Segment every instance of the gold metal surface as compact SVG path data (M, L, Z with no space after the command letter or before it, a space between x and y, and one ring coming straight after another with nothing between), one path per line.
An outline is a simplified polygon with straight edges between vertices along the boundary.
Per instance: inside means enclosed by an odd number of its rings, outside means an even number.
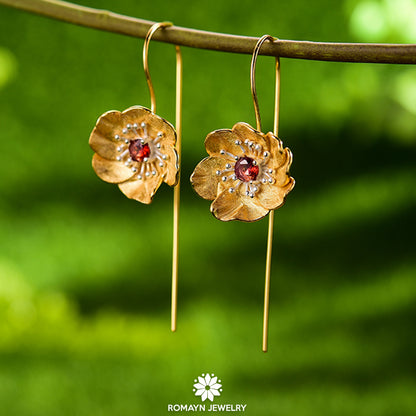
M270 132L266 134L257 131L246 123L239 122L231 130L223 129L212 132L205 138L205 146L209 156L201 161L196 167L191 177L191 182L196 192L205 199L212 200L211 211L216 218L223 221L239 220L249 222L257 221L268 214L270 210L276 209L282 205L287 194L293 187L294 180L289 175L289 170L292 160L292 154L288 148L283 148L282 142ZM251 182L243 182L234 176L236 159L248 157L255 161L260 168L257 180ZM251 196L246 193L255 188L258 190ZM243 144L246 140L253 145ZM241 141L241 146L235 143ZM264 184L261 179L266 180ZM264 157L265 152L268 156ZM234 191L230 192L231 187Z
M171 305L171 328L172 332L176 332L177 322L177 304L178 282L178 263L179 241L179 217L180 195L180 168L179 168L177 184L174 189L173 229L173 242L172 265L172 282ZM176 126L177 140L176 149L180 160L181 158L181 147L182 125L182 57L180 47L176 46L176 116Z
M151 26L147 33L144 41L143 52L143 62L144 70L149 90L151 99L151 110L154 114L156 111L156 103L154 90L149 70L148 63L148 58L149 44L151 39L154 34L158 29L167 27L172 26L172 22L161 22L155 24Z
M266 260L265 279L264 302L263 327L262 350L267 353L268 347L268 334L269 312L270 285L271 275L272 248L273 244L274 218L274 211L271 211L269 215L268 229L267 248ZM273 133L278 137L279 123L280 93L280 60L277 56L275 63L275 98L274 121L274 126ZM294 187L294 180L293 185Z
M269 217L268 228L267 249L266 260L265 279L264 302L263 325L262 350L267 353L268 347L268 335L269 313L270 286L271 274L272 249L273 243L274 217L274 211L271 211ZM273 37L269 35L265 35L260 38L255 47L252 55L250 77L252 94L255 112L257 129L261 131L261 121L255 81L255 70L257 59L257 57L261 47L266 40L274 41ZM279 58L276 58L276 75L275 100L274 123L274 134L278 136L279 99L280 97L280 67Z
M255 71L257 59L260 49L263 44L266 40L274 41L273 37L269 35L263 35L258 41L253 51L251 62L250 71L250 79L251 91L253 99L255 113L256 121L256 128L258 131L262 131L261 124L261 120L257 95L256 89L255 76Z
M127 197L146 204L151 203L153 196L163 181L173 187L178 182L178 155L174 147L176 142L176 132L171 124L144 107L138 106L133 106L122 112L116 111L109 111L100 116L89 138L90 147L95 151L92 164L97 175L106 182L118 184L119 188ZM152 153L148 160L136 161L131 159L129 148L130 143L145 135L147 135L146 142ZM163 160L163 165L159 160Z
M268 228L267 249L266 260L265 279L264 302L263 325L262 350L267 353L268 347L268 339L269 309L270 288L271 272L272 250L273 242L274 220L274 211L272 210L269 216ZM257 129L261 131L261 121L255 81L255 70L258 54L263 43L268 40L272 42L276 39L269 35L265 35L260 38L255 47L252 55L250 75L251 85L251 89L255 112ZM275 80L275 98L274 121L274 135L278 136L279 113L280 93L280 62L279 57L276 57L275 69L276 73Z

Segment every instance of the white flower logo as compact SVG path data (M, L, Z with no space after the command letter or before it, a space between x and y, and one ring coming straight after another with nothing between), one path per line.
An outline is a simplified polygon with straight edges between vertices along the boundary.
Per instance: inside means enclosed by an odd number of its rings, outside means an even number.
M208 374L205 375L203 374L193 381L195 382L193 391L194 391L196 396L201 396L201 400L204 401L208 398L212 402L215 396L220 396L222 391L221 386L222 388L221 381L213 374L210 375Z

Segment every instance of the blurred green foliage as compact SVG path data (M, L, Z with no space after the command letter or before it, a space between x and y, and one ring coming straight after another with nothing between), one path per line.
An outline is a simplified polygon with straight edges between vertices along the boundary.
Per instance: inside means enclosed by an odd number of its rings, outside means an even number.
M215 403L247 403L246 415L305 415L404 416L416 414L416 338L414 334L416 289L415 226L416 71L409 66L329 63L282 59L281 137L294 153L293 175L298 182L284 207L276 213L275 243L272 274L270 350L266 355L260 352L263 284L267 220L251 224L218 222L209 213L209 203L196 197L187 179L198 161L205 156L203 141L208 131L230 127L238 121L255 122L249 87L250 57L183 48L184 65L182 201L178 333L169 332L172 191L163 186L150 207L126 199L115 187L100 181L92 170L88 137L98 115L110 109L122 110L134 104L150 105L141 60L142 41L58 22L6 8L0 8L0 231L0 414L17 416L76 415L165 415L168 403L198 403L192 392L193 378L204 372L214 372L222 379L224 392ZM346 1L265 1L255 8L250 0L214 1L199 4L178 0L174 3L88 0L82 4L156 21L169 20L181 26L253 36L269 33L280 38L334 41L416 42L414 20L416 5L414 0ZM160 115L174 121L174 47L153 42L150 49L150 66ZM273 58L258 58L257 85L265 131L271 129L273 117Z

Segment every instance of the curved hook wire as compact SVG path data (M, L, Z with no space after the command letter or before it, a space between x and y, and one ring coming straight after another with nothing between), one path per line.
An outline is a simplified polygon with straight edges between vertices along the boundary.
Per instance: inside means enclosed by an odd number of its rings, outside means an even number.
M272 252L274 217L274 212L272 209L269 214L269 216L266 262L265 279L264 302L263 329L262 351L267 352L268 348L268 333L269 311L270 284L271 266ZM261 47L266 40L270 40L272 42L276 39L271 36L266 34L259 39L253 51L250 71L251 91L253 99L256 121L256 129L261 132L261 121L258 101L255 82L255 69L258 55ZM275 71L276 71L275 97L274 126L273 133L276 137L278 134L279 111L280 91L280 62L279 57L276 57Z
M178 182L174 189L173 220L173 241L172 264L172 282L171 305L171 330L176 332L177 318L177 303L178 281L178 258L179 236L179 215L180 193L180 171ZM175 44L176 56L176 140L176 150L180 161L181 159L182 101L182 56L180 47ZM152 25L146 35L143 48L143 64L151 99L151 110L154 114L156 110L156 103L154 90L148 66L148 51L151 38L158 29L168 27L174 25L170 22L161 22Z
M148 63L148 56L149 44L151 39L154 34L158 29L168 27L174 25L170 22L160 22L151 26L145 37L143 49L143 62L144 70L149 90L150 94L151 102L151 110L154 114L156 110L156 102L154 90L149 70Z
M251 91L253 99L256 121L256 129L261 132L261 120L257 95L256 89L255 76L255 71L257 59L261 47L266 40L270 40L272 42L276 40L275 38L271 36L266 34L261 37L258 41L254 49L251 62L250 73ZM280 92L280 62L278 57L276 57L276 82L275 119L275 134L277 134L277 126L278 122L277 118L278 112L278 96Z

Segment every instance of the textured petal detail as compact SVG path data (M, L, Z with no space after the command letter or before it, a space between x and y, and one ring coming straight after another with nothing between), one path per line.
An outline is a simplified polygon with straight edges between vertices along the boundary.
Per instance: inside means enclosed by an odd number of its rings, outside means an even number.
M102 136L111 139L116 133L114 131L120 127L122 123L122 113L118 111L112 110L113 111L108 111L100 116L97 121L93 132L96 131L96 133Z
M214 396L210 390L207 391L208 399L212 402L214 398Z
M275 168L275 170L272 175L274 182L273 184L268 184L261 186L259 191L255 197L263 207L270 210L279 208L284 203L284 199L288 193L292 190L295 184L295 180L289 175L289 169L292 162L292 153L287 147L280 152L282 156L280 159L281 165Z
M208 391L206 390L205 390L201 397L201 400L204 401L207 399L208 395Z
M251 222L256 221L262 218L268 214L270 210L266 209L262 206L260 204L256 198L251 198L247 197L244 199L249 200L240 209L234 219L247 222Z
M97 154L94 154L93 158L92 163L93 168L97 175L103 180L110 183L118 183L126 181L134 175L130 168L126 167L123 163L116 161L108 160L103 158Z
M222 129L211 132L206 138L205 141L205 146L207 153L211 156L220 156L227 159L233 159L233 155L240 157L243 155L243 150L240 146L235 144L235 141L240 138L229 129ZM228 152L223 155L221 154L221 150Z
M199 390L199 389L203 389L206 387L200 383L196 383L195 385L194 383L194 387Z
M116 158L119 153L117 150L118 146L120 146L120 142L112 140L112 136L108 135L103 135L97 127L95 127L90 136L89 140L89 144L92 149L99 155L104 158L110 160L116 160Z
M293 189L295 182L293 178L289 177L287 180L286 185L271 184L267 186L263 186L259 192L256 195L254 199L257 199L260 204L265 208L269 210L274 210L278 208L282 205L287 194Z
M211 385L211 390L217 390L222 387L222 385L218 383L213 383L215 384Z
M176 151L173 147L166 147L164 152L167 156L166 163L167 167L164 176L164 182L171 186L175 186L179 179L179 160L178 155Z
M210 392L215 396L220 396L220 394L218 390L211 388Z
M260 205L260 204L256 198L251 198L242 194L232 193L225 189L215 200L211 205L211 211L218 220L225 221L237 220L249 222L259 220L268 214L269 210Z
M211 376L207 373L205 376L205 382L208 387L210 384Z
M136 123L140 125L143 121L146 125L147 135L152 138L156 138L159 132L164 134L161 140L166 146L171 147L175 146L176 140L176 133L174 128L171 123L170 123L161 117L153 113L147 108L140 106L133 106L122 112L124 125L128 123L132 124Z
M130 123L131 124L138 123L138 124L146 119L146 120L153 115L153 114L150 109L149 109L145 107L136 105L137 106L132 106L123 111L122 114L124 124Z
M206 384L205 381L203 377L199 376L198 379L198 380L205 388Z
M273 177L275 180L277 185L281 186L285 186L289 180L290 179L294 180L289 175L289 171L292 161L292 155L291 151L287 148L285 148L283 152L285 159L284 163L280 166L276 168L274 175L273 173Z
M267 145L264 138L264 134L259 132L252 127L248 124L243 122L239 122L233 126L232 130L238 138L244 143L245 140L250 140L248 141L261 145L264 149Z
M161 184L162 180L161 176L157 175L158 176L152 176L141 180L135 179L119 184L120 189L128 198L136 200L143 203L149 204L152 202L152 198Z
M214 201L211 205L211 211L216 218L222 221L228 221L233 220L237 218L236 216L243 205L240 198L238 198L235 194L231 194L228 190L224 190Z
M210 200L214 200L216 198L218 191L218 185L221 181L221 176L217 175L216 172L218 170L222 170L225 168L226 160L222 158L218 157L208 157L199 162L191 176L190 180L195 190L202 198Z
M290 166L292 158L290 150L287 148L283 149L282 141L275 136L270 132L265 136L268 150L271 154L270 162L270 166L274 168L275 167L279 167L285 164L289 155L290 158L290 162L288 166Z
M279 151L283 149L283 145L281 140L275 135L271 132L268 132L264 137L268 150L274 153Z
M225 191L229 191L230 188L234 188L238 185L237 184L241 183L238 179L236 180L229 179L226 181L225 182L221 180L221 175L219 180L217 193L218 195L223 192ZM240 191L242 188L243 187L240 187ZM229 173L228 178L230 175Z

